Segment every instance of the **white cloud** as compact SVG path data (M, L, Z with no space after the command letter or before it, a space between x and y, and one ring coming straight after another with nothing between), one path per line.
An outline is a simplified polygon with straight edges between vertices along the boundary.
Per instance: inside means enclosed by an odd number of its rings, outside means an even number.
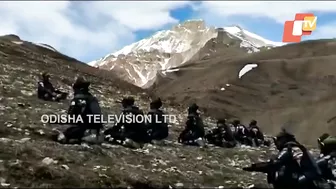
M199 6L199 11L200 15L208 18L213 17L213 19L220 19L220 17L224 17L238 15L245 15L251 17L267 17L273 19L279 23L283 23L287 20L293 20L296 13L303 13L311 11L330 12L336 12L336 2L330 1L203 1Z
M187 5L189 2L117 2L99 1L81 2L59 1L13 1L7 2L3 1L0 5L0 16L2 19L0 23L0 35L12 33L19 35L22 39L30 41L46 43L67 54L79 58L88 57L87 54L99 54L93 58L98 58L125 45L135 40L135 31L143 29L158 29L165 25L179 22L169 15L170 10Z
M120 2L114 1L109 2L102 1L98 2L91 2L92 6L88 7L91 9L92 8L96 10L94 14L102 13L118 21L129 28L133 30L158 29L162 27L167 24L179 23L179 21L174 18L170 16L170 10L182 7L186 5L192 3L187 1L175 1L171 2L165 1L146 1L142 2L136 1L124 1Z
M209 1L201 2L175 1L170 2L166 1L147 1L143 2L137 1L85 1L81 2L77 1L8 1L2 1L0 5L0 35L13 33L19 35L22 39L34 42L46 43L71 56L84 60L88 60L97 59L126 45L135 41L136 37L135 32L142 30L158 30L170 24L174 24L180 21L170 16L170 11L185 6L191 5L193 10L197 12L197 17L202 18L213 25L225 25L230 22L231 16L242 15L271 18L280 23L294 18L294 14L298 12L306 12L310 10L317 11L329 11L336 12L336 2L329 1L325 2L320 1L316 2L292 1L282 2L250 1L246 2L240 1L219 1L213 2ZM325 36L331 28L329 27L320 27L316 36Z
M336 13L336 1L203 1L196 9L195 17L199 18L203 18L209 25L224 26L234 24L241 25L244 29L244 24L248 23L248 18L257 18L261 20L261 21L266 18L271 19L275 21L275 23L282 24L288 20L294 20L294 18L296 13L321 12L331 12ZM323 25L319 25L317 30L313 32L313 35L305 38L313 39L324 38L331 38L336 37L335 33L329 31L335 31L336 27L336 22L332 25L325 26ZM235 20L236 16L240 16L242 18L246 17L246 19Z

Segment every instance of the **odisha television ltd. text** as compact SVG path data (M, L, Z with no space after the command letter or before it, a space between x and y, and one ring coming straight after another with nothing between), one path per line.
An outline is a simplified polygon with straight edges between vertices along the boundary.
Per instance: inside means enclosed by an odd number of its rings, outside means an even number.
M134 123L174 123L177 121L177 117L174 115L164 115L160 116L154 115L135 115L131 114L123 115L107 114L109 115L95 114L79 115L57 114L45 114L41 116L41 123L58 124L56 123L63 124L75 124L87 122L85 123L100 123L105 124L112 123L110 124L121 123L129 123L127 124Z

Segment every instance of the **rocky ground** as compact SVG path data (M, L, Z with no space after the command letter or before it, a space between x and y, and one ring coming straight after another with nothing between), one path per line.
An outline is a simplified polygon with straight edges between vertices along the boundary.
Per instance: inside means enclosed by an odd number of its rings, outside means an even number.
M54 85L62 87L66 91L70 92L72 80L76 74L86 75L92 82L92 92L99 99L104 113L117 113L120 105L115 102L127 94L135 97L139 106L146 110L150 99L142 90L131 86L111 76L107 79L105 75L88 66L82 64L78 61L51 51L39 48L27 43L19 44L11 42L12 38L6 37L0 38L0 110L0 182L2 187L126 187L130 186L138 188L147 187L217 187L221 188L234 187L246 188L256 186L267 186L264 175L240 171L242 166L246 166L253 162L266 160L273 150L261 148L260 149L252 148L225 149L213 147L202 148L183 146L176 143L176 136L182 129L182 124L185 116L180 107L166 105L166 111L179 116L179 121L171 126L171 137L162 145L148 145L140 150L135 150L107 144L97 145L63 145L53 142L49 138L54 129L60 127L56 125L45 125L40 120L42 114L63 113L67 110L69 100L60 103L40 101L36 97L36 90L37 76L44 71L50 71ZM211 119L207 118L208 126L212 123Z

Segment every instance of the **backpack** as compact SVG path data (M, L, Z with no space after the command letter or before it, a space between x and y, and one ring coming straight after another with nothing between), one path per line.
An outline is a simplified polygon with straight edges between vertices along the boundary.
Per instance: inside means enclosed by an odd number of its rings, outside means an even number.
M89 121L87 115L92 113L90 106L91 101L92 103L93 98L92 96L83 94L76 94L72 100L68 111L68 115L75 116L81 116L83 120L83 123L88 123Z
M315 160L309 151L302 145L298 143L294 142L289 142L285 145L288 147L288 146L293 149L296 147L300 149L298 150L302 151L298 153L301 154L297 157L295 157L295 150L293 156L294 158L298 158L299 162L298 162L300 166L302 174L303 174L309 179L313 180L319 178L322 174L320 169Z

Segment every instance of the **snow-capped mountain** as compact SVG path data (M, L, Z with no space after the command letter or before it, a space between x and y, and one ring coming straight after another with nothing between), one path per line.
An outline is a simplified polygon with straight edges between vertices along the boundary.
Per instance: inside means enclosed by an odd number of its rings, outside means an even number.
M167 72L177 71L179 69L171 69L181 65L191 60L195 60L195 55L211 40L218 44L218 43L225 44L228 46L232 45L232 41L239 42L238 48L242 48L248 53L257 52L261 50L283 45L283 43L270 41L243 29L238 26L234 26L221 28L207 27L204 21L200 20L190 20L175 26L170 30L159 31L150 37L124 47L120 50L95 61L88 63L91 66L109 70L116 72L122 78L138 86L145 88L151 86L154 82L158 73L163 73L164 76Z

